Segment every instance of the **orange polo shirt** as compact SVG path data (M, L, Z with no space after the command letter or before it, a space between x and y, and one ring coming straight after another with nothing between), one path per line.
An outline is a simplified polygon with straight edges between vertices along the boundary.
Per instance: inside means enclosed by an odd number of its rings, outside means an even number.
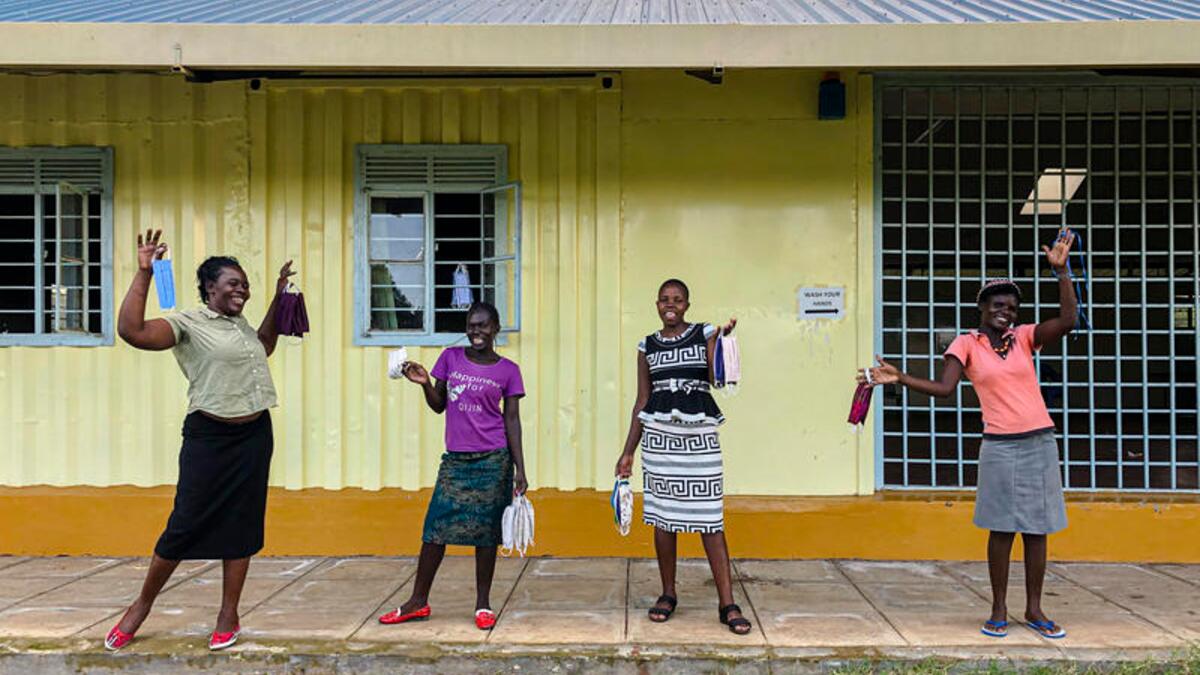
M977 392L981 408L985 434L1018 434L1055 427L1042 397L1032 354L1042 347L1034 343L1035 324L1022 324L1008 331L1016 335L1007 358L1001 358L993 349L986 335L974 330L959 336L949 346L944 355L956 357L964 365L964 372Z

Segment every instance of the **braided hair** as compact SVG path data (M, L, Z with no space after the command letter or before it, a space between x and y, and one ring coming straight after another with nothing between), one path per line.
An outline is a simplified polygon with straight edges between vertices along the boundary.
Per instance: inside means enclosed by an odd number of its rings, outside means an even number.
M1016 297L1019 305L1022 299L1022 295L1020 289L1015 282L1007 278L988 279L981 287L976 297L977 305L982 305L988 301L991 297L998 295L1012 295Z

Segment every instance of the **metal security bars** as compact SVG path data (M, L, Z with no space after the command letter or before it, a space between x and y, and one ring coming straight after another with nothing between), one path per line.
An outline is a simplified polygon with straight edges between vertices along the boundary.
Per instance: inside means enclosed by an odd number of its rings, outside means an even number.
M91 345L111 343L112 305L111 268L111 152L97 148L0 148L0 345Z
M1074 490L1198 492L1197 429L1198 352L1197 299L1200 295L1200 152L1198 148L1200 88L1188 81L1118 82L1101 78L1079 81L930 79L926 81L880 78L877 82L877 210L879 222L877 346L884 357L916 376L937 378L944 351L956 336L979 325L974 298L984 278L1011 276L1025 292L1020 321L1034 323L1058 313L1057 284L1039 251L1065 222L1082 234L1086 255L1086 294L1091 327L1048 347L1035 359L1042 392L1060 435L1064 486ZM938 400L897 387L884 389L878 431L877 482L885 488L963 488L975 486L982 427L976 393L965 381L953 397ZM1029 209L1027 202L1041 177L1087 173L1078 191L1058 209Z
M360 344L449 344L462 338L468 304L472 300L490 301L500 309L503 330L519 330L520 184L504 182L507 159L505 146L415 146L359 146L360 199L356 207L356 287L362 289L356 300L356 341Z

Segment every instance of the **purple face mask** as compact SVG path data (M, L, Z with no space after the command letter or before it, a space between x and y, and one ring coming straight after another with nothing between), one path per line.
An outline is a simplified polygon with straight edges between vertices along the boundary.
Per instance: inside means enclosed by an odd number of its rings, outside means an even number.
M848 422L853 426L862 425L865 421L869 411L873 386L868 383L859 383L855 392L848 419Z
M277 330L280 335L302 337L304 333L309 332L309 323L302 293L286 291L279 296L275 314L275 321Z

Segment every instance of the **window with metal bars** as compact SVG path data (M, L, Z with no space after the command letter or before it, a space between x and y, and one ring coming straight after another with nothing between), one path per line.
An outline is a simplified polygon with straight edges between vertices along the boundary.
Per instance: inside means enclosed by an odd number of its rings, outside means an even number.
M1010 276L1023 288L1022 322L1035 322L1058 314L1057 285L1040 251L1065 223L1081 234L1087 264L1074 270L1085 290L1091 326L1047 347L1035 358L1042 392L1059 433L1064 487L1075 490L1198 491L1197 366L1200 338L1196 323L1200 260L1199 87L1189 83L995 81L977 84L941 77L924 81L882 78L877 82L877 210L879 221L877 346L884 356L914 375L935 379L941 372L942 354L955 336L979 325L974 297L984 278ZM937 400L906 389L889 388L883 392L877 449L877 481L882 488L962 488L975 486L982 427L976 394L965 381L953 397ZM1077 192L1057 209L1029 208L1039 176L1086 175Z
M101 148L0 148L0 345L112 345L112 291L111 264L112 236L111 198L112 190L111 150Z
M472 300L490 301L500 310L503 332L520 330L520 184L506 181L507 153L506 146L361 145L357 151L357 197L355 211L355 338L357 344L445 345L463 339L467 308Z

